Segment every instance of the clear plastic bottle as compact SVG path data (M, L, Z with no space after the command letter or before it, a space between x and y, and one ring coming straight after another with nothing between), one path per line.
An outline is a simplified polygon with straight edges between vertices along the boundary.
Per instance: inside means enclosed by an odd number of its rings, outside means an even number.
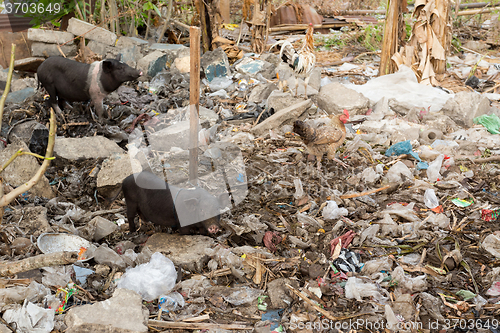
M439 202L437 197L436 196L434 189L428 189L425 191L424 198L424 202L427 208L432 209L433 209L439 206Z

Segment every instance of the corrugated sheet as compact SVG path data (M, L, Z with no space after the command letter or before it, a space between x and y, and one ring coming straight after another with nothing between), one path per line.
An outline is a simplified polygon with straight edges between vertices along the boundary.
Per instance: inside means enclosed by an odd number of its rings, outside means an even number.
M30 23L32 19L31 18L19 17L15 17L14 15L10 14L0 14L0 31L17 32L24 31L33 26Z

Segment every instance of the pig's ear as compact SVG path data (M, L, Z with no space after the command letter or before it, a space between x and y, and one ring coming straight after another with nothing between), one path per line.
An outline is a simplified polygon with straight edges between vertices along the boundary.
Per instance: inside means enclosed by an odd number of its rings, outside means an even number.
M113 69L113 62L108 60L103 60L102 63L102 68L105 73L110 73Z

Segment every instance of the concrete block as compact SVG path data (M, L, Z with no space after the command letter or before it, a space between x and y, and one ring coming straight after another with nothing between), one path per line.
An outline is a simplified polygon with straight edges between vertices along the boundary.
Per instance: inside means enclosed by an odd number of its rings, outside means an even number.
M212 81L216 77L221 77L229 75L231 73L227 56L221 47L215 50L210 52L206 52L201 58L201 66L205 73L205 75L208 81Z
M69 42L65 45L70 45L74 44L73 38L76 36L68 32L39 29L30 28L28 31L28 40L36 42L50 43L55 44L63 44Z
M79 20L75 18L70 18L69 23L67 31L77 36L85 34L84 36L86 39L98 41L102 43L110 46L114 46L118 37L113 33L103 28L97 27L89 23Z
M137 63L137 68L141 70L148 76L152 78L158 73L162 71L165 67L167 59L167 56L163 53L159 51L155 51L140 59Z
M58 48L57 44L50 44L38 42L33 42L31 48L33 57L43 57L58 56L62 56ZM71 57L76 56L77 48L75 44L71 45L63 45L59 46L66 57Z

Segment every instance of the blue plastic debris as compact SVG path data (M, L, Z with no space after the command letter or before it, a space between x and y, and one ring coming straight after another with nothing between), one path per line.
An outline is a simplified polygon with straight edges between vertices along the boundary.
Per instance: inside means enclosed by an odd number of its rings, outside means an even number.
M238 178L237 176L237 181L243 183L245 181L245 177L243 173L239 173Z
M417 164L417 169L421 170L425 169L429 168L427 163L422 161L418 155L419 154L415 153L412 149L412 146L409 139L405 141L402 141L395 144L390 147L385 153L386 156L390 156L394 155L399 156L399 155L406 154L411 156L415 158L415 159L420 162Z
M277 309L275 310L270 310L263 314L262 315L261 319L262 321L266 321L267 320L272 322L270 329L273 330L279 326L284 309Z

